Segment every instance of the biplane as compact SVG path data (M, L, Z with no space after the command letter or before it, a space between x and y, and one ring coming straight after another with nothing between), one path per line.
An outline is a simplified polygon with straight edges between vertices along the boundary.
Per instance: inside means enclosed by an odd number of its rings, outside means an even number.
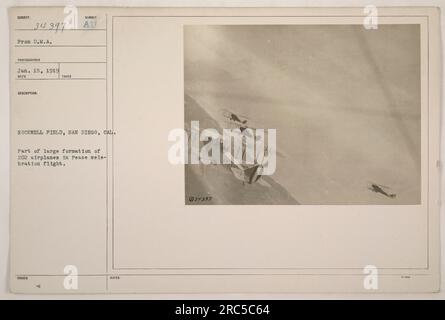
M230 152L225 152L223 157L227 157L231 163L228 167L235 177L236 178L241 181L245 184L251 184L258 183L263 186L270 187L268 183L262 179L261 171L263 166L267 165L267 157L262 157L261 163L249 164L237 161L231 154ZM223 110L223 115L226 120L228 125L233 129L239 129L241 133L245 134L249 134L257 129L250 126L249 119L245 116L236 114L236 113L227 110ZM240 159L244 159L246 150L245 140L241 140L243 141L243 153ZM264 146L264 153L267 154L268 150L267 146ZM257 136L254 138L258 139L261 137ZM252 129L251 130L246 131L246 129Z
M392 188L382 185L371 182L369 187L367 188L372 192L381 194L389 198L395 198L396 196L396 194L388 192L390 191L385 191L385 190L389 190Z

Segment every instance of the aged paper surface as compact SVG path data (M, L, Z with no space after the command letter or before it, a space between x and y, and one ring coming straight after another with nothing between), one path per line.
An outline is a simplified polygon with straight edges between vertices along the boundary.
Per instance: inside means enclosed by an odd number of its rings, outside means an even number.
M370 17L360 8L226 8L155 8L18 7L10 9L11 55L11 291L21 293L178 292L432 292L439 290L439 116L440 88L439 11L434 8L379 8L376 16Z

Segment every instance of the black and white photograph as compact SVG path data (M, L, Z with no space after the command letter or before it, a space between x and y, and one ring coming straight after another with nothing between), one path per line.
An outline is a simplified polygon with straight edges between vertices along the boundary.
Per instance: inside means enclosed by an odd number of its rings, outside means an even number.
M269 149L267 140L263 162L229 161L207 164L201 163L188 163L185 167L185 204L256 205L417 205L421 199L421 138L420 25L400 24L383 25L371 30L361 25L184 25L184 101L185 127L190 141L191 121L199 122L199 131L212 127L222 133L224 129L234 129L251 135L259 129L276 131L276 145ZM273 174L261 174L267 156L275 159ZM205 140L199 142L201 146L211 142ZM246 152L245 139L242 153ZM221 154L225 154L221 143Z

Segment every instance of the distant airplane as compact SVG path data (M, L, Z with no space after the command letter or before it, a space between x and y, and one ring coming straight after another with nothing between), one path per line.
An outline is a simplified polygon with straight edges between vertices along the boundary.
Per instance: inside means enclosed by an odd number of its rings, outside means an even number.
M225 109L223 109L222 112L223 116L230 121L233 122L240 127L245 127L247 123L248 119L248 118L239 114L237 114L229 110Z
M381 185L375 183L371 183L370 187L367 188L373 192L378 193L379 193L389 198L395 198L396 196L396 194L386 192L384 189L390 189L389 187Z
M241 120L236 114L232 113L231 112L229 119L229 120L237 122L244 124L248 123L247 122L247 119Z

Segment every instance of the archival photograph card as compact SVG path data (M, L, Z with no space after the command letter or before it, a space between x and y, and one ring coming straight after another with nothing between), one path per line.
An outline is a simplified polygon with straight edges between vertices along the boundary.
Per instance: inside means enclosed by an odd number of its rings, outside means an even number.
M133 8L68 6L64 7L14 7L9 10L10 35L11 193L10 290L15 293L159 293L438 292L440 279L439 192L440 98L441 78L439 9L435 8L372 7L342 8Z

